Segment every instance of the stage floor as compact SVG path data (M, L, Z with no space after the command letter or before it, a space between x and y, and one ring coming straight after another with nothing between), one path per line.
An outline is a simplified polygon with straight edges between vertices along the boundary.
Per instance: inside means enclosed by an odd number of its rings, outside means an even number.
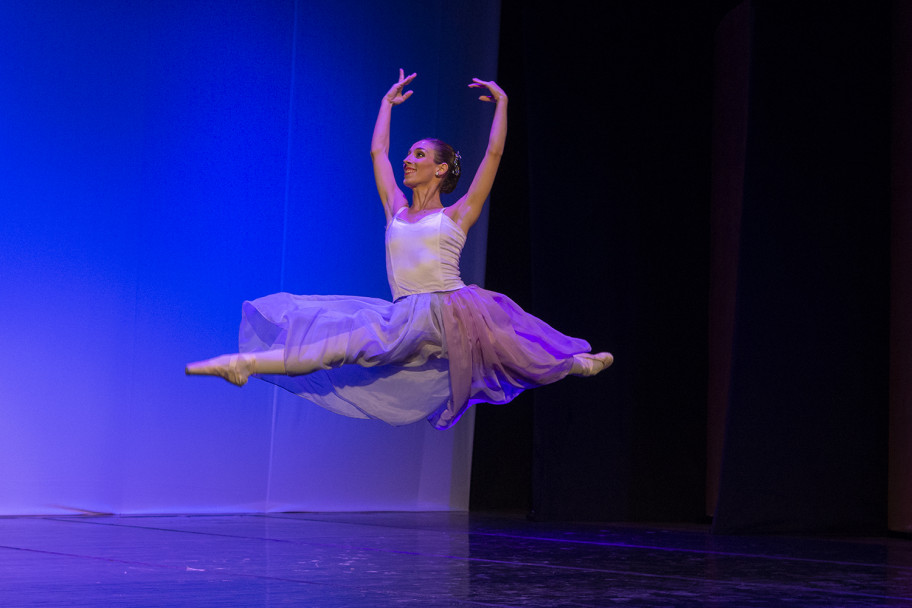
M49 517L0 518L0 604L4 607L49 606L295 606L332 607L453 606L582 607L793 606L797 607L912 606L912 542L900 539L844 539L711 536L704 528L678 529L629 525L535 523L518 518L456 513L311 513L295 514L211 516Z

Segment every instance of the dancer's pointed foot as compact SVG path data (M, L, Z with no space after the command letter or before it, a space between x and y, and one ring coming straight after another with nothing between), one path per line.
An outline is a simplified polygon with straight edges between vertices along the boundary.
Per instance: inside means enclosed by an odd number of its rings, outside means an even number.
M255 373L255 358L242 354L230 354L188 364L185 369L186 375L212 375L221 377L238 386L243 386L247 381L249 376Z
M614 359L612 354L607 352L595 354L585 353L573 355L573 365L571 369L570 375L586 377L595 375L612 365Z

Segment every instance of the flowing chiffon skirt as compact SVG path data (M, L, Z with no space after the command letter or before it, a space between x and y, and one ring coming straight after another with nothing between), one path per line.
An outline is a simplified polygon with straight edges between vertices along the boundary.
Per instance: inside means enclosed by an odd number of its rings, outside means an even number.
M425 418L440 430L452 426L469 406L476 403L506 404L524 390L556 381L570 373L573 355L591 351L587 341L568 337L526 312L506 296L471 285L452 292L415 294L394 302L357 296L300 296L280 292L243 304L239 337L240 353L282 349L287 375L262 375L258 376L335 413L351 417L379 419L393 425L405 425Z

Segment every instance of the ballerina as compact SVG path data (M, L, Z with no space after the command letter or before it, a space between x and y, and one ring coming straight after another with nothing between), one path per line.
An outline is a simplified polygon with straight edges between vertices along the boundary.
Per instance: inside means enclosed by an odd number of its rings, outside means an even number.
M388 154L392 108L406 101L414 92L405 88L416 78L400 69L398 80L383 97L370 144L374 176L385 214L387 270L393 301L355 296L306 296L278 293L243 303L238 352L186 365L186 374L219 376L241 387L252 376L271 382L334 412L350 417L379 419L396 426L426 419L440 430L452 426L467 408L476 403L507 403L524 390L554 382L569 375L594 376L612 364L613 356L606 352L593 354L587 341L566 336L520 308L505 295L462 283L458 261L468 233L479 217L497 173L507 134L507 94L494 82L474 78L468 87L485 90L479 99L496 105L487 148L466 194L450 206L443 206L440 195L453 192L462 172L461 156L449 145L431 137L412 144L403 162L403 184L411 190L411 204L398 186Z

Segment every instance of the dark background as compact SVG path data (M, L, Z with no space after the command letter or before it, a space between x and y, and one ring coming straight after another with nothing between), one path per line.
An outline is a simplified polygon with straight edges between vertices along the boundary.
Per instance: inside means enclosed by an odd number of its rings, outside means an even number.
M889 3L839 2L612 2L546 11L509 0L502 3L499 81L510 96L510 134L501 174L492 194L486 287L504 293L560 330L616 354L616 365L594 379L571 379L524 394L510 406L477 408L471 509L518 511L536 519L702 521L714 514L716 531L881 530L886 527L890 274L891 9ZM719 463L707 462L708 428L724 428L724 449ZM713 373L726 379L722 408L713 409L708 380ZM714 230L714 213L737 218L732 230ZM733 304L730 322L715 312L727 297ZM720 260L734 269L728 278L710 272Z

